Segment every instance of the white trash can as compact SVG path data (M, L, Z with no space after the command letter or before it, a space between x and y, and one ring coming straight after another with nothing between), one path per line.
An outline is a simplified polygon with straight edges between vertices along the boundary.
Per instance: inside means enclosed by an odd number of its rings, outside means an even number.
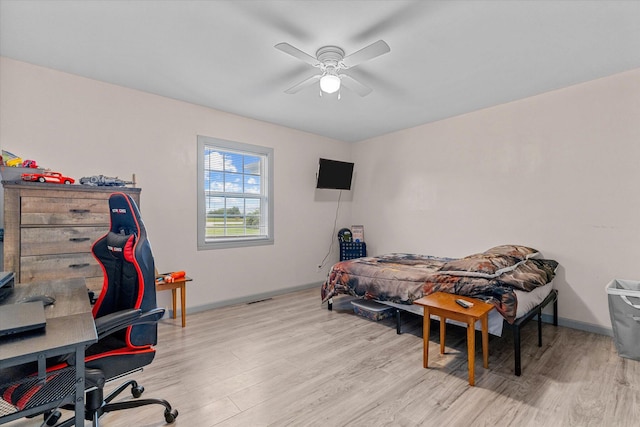
M616 347L619 355L622 357L636 360L640 360L640 281L615 279L607 284L606 289L608 296L609 309Z

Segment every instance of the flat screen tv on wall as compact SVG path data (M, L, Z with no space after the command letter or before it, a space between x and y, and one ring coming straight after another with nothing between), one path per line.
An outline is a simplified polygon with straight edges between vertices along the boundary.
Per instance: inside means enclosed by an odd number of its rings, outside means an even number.
M321 189L331 189L350 190L351 186L354 163L319 158L319 165L316 188Z

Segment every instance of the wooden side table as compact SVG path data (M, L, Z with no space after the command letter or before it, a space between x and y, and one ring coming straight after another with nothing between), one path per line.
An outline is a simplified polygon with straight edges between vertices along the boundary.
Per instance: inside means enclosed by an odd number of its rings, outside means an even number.
M166 282L163 280L158 280L164 278L163 274L156 277L156 291L172 290L172 305L173 311L172 318L176 320L177 302L177 290L180 289L181 309L182 327L186 327L186 283L193 280L191 278L187 277L176 279L172 282Z
M488 368L488 314L495 306L479 300L449 293L437 292L418 299L413 303L424 307L423 330L423 367L428 368L428 350L430 331L430 314L440 316L440 353L444 355L445 345L446 319L453 319L467 324L468 367L469 377L469 385L474 386L475 342L475 324L477 320L481 320L482 330L483 364L484 368ZM460 299L473 303L473 307L467 308L462 307L454 301Z

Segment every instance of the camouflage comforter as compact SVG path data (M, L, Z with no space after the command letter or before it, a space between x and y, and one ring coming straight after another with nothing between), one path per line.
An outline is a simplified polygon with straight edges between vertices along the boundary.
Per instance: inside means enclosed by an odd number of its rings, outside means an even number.
M411 304L415 300L425 295L439 291L463 295L483 300L494 304L496 308L509 323L514 323L517 306L517 300L514 290L530 291L551 281L554 277L558 263L553 260L532 258L538 254L536 250L518 245L503 245L460 259L445 258L422 255L395 253L374 257L366 257L340 262L333 265L321 290L323 303L336 294L346 294L358 297L402 304Z

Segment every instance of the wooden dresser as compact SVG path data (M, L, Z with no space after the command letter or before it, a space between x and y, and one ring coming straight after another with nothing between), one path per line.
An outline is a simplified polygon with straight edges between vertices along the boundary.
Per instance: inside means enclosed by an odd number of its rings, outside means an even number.
M26 282L81 277L85 278L88 287L93 290L100 290L102 286L103 271L91 253L91 245L108 231L110 224L108 198L114 192L123 192L129 194L140 207L140 189L124 187L93 187L81 185L70 185L24 182L3 182L4 192L4 271L14 271L17 283Z

